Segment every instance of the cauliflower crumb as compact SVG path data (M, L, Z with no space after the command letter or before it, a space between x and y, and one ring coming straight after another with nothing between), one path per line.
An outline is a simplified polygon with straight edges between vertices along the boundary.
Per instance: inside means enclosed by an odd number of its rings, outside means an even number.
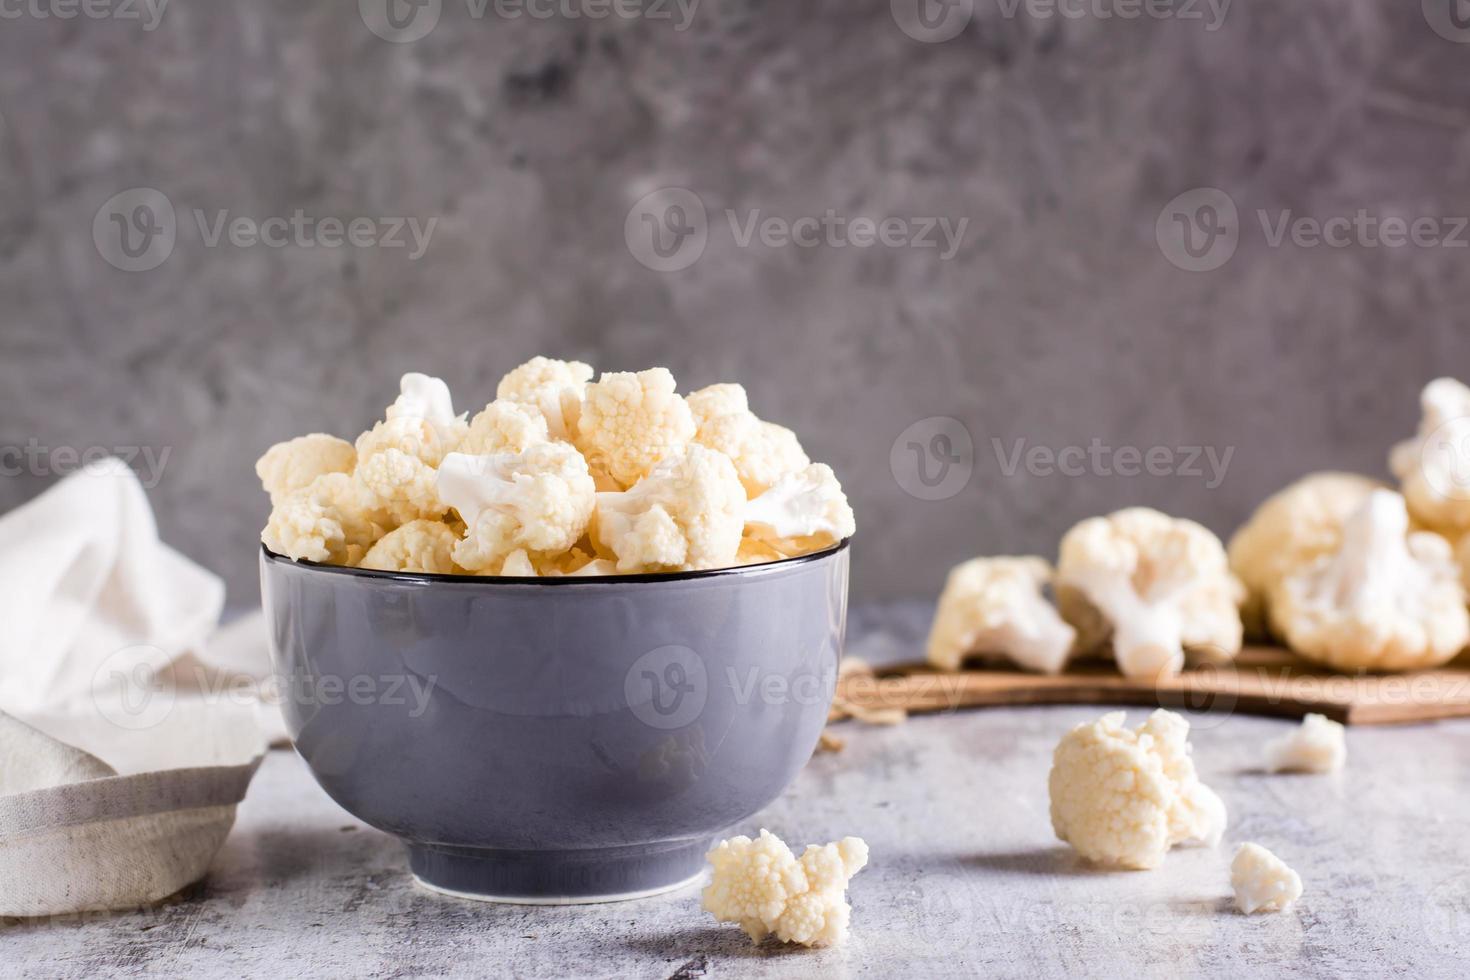
M807 467L810 461L794 432L781 426L761 420L749 408L747 395L742 385L725 383L710 386L690 394L688 404L696 423L694 441L724 453L731 458L749 497L756 497L768 490L782 477Z
M289 495L308 486L320 476L330 473L351 473L357 463L357 453L352 444L331 435L315 433L273 445L256 463L255 470L270 498L273 506L278 505Z
M792 556L807 554L830 547L855 533L855 521L852 509L832 469L824 464L811 464L778 480L769 490L749 502L745 510L745 532L749 536L765 542L783 555Z
M1245 843L1238 849L1231 865L1231 882L1237 907L1242 913L1252 914L1258 911L1280 912L1302 896L1303 888L1300 876L1266 848L1253 843Z
M1125 727L1126 713L1113 711L1094 723L1078 725L1057 745L1049 778L1052 823L1056 835L1089 861L1133 869L1157 868L1171 847L1189 842L1217 845L1226 825L1225 803L1198 779L1187 742L1189 724L1182 716L1162 709L1154 711L1143 725L1132 731Z
M631 487L653 470L660 460L680 452L694 438L695 424L687 403L676 392L676 380L666 368L654 368L637 373L604 373L598 381L586 386L576 442L594 469L601 470L624 487Z
M726 567L735 563L741 541L745 495L731 461L721 453L693 443L681 453L663 460L648 476L628 491L596 494L595 536L603 549L616 557L618 572L661 571Z
M1346 758L1345 726L1314 712L1305 716L1301 725L1282 737L1269 742L1266 748L1268 770L1272 772L1300 772L1325 773L1342 769Z
M359 564L363 568L396 571L439 574L454 574L463 572L452 560L452 550L458 538L453 528L441 522L425 520L414 520L388 533L371 546Z
M703 890L702 905L720 921L737 923L757 944L773 933L779 940L811 947L840 945L848 935L851 909L844 897L850 879L868 863L868 847L862 839L850 836L824 846L809 845L798 860L781 840L763 828L755 841L741 835L720 843L706 855L713 868L711 883Z
M1053 574L1046 560L1035 557L977 558L955 567L947 578L928 639L927 660L943 670L956 670L970 654L1003 654L1024 669L1056 674L1063 668L1076 638L1076 631L1064 621L1041 591Z

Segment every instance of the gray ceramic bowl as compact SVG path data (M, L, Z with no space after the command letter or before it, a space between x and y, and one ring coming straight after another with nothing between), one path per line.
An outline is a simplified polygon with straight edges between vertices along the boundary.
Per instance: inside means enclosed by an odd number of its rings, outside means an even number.
M323 788L351 814L406 841L414 876L433 889L472 897L534 903L592 902L644 896L684 885L701 872L704 853L719 833L756 813L780 794L810 757L826 721L844 638L849 554L845 543L815 555L738 569L629 577L539 579L419 575L315 565L261 552L262 589L277 675L286 686L283 710L297 749Z

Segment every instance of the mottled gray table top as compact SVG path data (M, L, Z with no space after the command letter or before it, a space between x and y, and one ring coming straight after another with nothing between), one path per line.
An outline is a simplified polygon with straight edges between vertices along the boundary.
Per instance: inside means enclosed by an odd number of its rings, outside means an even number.
M294 753L276 751L266 760L207 881L180 898L144 912L0 925L0 974L30 976L167 975L231 977L486 975L619 977L1024 975L1142 977L1279 975L1464 977L1470 970L1470 722L1349 731L1349 766L1336 776L1270 776L1259 771L1263 743L1288 723L1244 716L1193 716L1199 770L1230 806L1230 826L1220 849L1177 850L1153 872L1101 872L1084 867L1051 835L1045 777L1056 739L1103 708L990 709L916 720L889 730L842 725L845 751L817 756L784 796L739 831L768 827L794 845L860 834L871 844L872 862L852 883L853 938L845 948L813 952L752 945L735 927L716 923L699 908L698 888L616 905L543 908L464 903L413 887L400 845L346 815L317 788ZM1231 846L1250 839L1273 849L1303 875L1305 897L1287 914L1244 917L1229 907L1228 865ZM912 622L895 632L874 613L857 617L852 651L881 659L912 631Z

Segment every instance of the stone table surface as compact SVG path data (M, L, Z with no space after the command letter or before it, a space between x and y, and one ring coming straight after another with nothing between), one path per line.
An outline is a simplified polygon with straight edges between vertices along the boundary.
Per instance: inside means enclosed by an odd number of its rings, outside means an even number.
M853 936L846 947L814 952L751 944L735 927L716 923L700 909L696 886L652 899L610 905L541 908L464 902L425 892L411 884L401 846L346 814L320 791L293 752L272 751L239 811L238 823L204 883L158 907L122 914L0 924L0 975L78 977L154 974L195 977L514 975L526 977L1084 976L1139 977L1289 975L1462 977L1470 973L1470 722L1350 730L1348 768L1333 776L1266 775L1260 770L1263 744L1290 723L1256 717L1190 715L1201 776L1224 797L1231 816L1220 848L1177 850L1152 873L1090 870L1054 839L1049 823L1046 778L1052 746L1071 725L1098 717L1102 707L1030 708L926 716L890 729L841 725L845 750L816 756L785 795L737 831L767 827L794 845L860 834L871 845L872 861L851 886ZM1231 910L1228 865L1232 845L1254 840L1275 851L1303 875L1305 896L1286 914L1245 917ZM880 613L856 616L851 652L883 660L913 640L913 618L894 631Z

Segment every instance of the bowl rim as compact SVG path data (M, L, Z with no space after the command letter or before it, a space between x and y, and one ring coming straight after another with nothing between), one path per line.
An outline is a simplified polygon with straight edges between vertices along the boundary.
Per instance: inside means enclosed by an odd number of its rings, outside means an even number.
M561 576L534 577L526 576L472 575L408 572L361 568L293 559L270 550L263 542L260 546L262 560L275 565L284 565L322 573L369 579L379 579L416 584L452 583L528 587L551 587L562 586L676 582L717 578L766 574L832 557L848 549L852 539L851 535L831 547L808 554L755 564L702 570L617 575Z

